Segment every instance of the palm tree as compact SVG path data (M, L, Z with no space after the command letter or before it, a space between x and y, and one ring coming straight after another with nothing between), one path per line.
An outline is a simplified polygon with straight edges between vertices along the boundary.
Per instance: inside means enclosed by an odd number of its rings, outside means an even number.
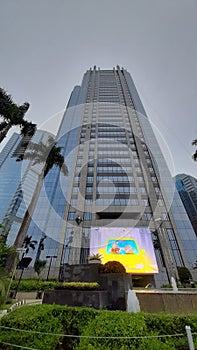
M24 119L25 114L29 108L30 104L26 102L20 106L14 103L10 95L8 95L6 91L4 89L0 88L0 119L1 117L2 121L0 124L0 144L6 136L9 130L12 126L19 126L21 130L21 134L26 135L32 136L35 132L36 128L36 124L29 122Z
M40 164L41 163L45 164L43 172L43 176L45 177L48 173L51 168L55 165L59 167L61 171L65 176L68 175L68 171L67 167L64 162L64 158L62 154L61 153L61 147L58 147L52 136L48 136L48 139L46 144L45 145L42 141L38 143L32 142L28 143L28 148L24 155L21 156L21 160L23 159L27 159L32 161L32 165Z
M37 273L38 277L39 279L40 277L40 275L43 269L45 268L46 264L46 260L36 260L34 264L34 271Z
M192 157L194 161L197 161L197 150L196 150ZM193 146L197 146L197 139L193 140L192 144Z
M16 247L20 247L23 242L31 220L31 215L33 214L42 185L44 179L54 165L60 168L61 172L66 176L68 173L68 169L64 161L64 157L61 153L61 147L57 146L57 144L54 140L52 136L49 135L46 144L41 141L38 143L30 142L27 150L23 156L20 156L20 160L27 159L32 161L32 165L43 164L43 169L41 174L40 174L37 186L29 206L26 212L21 226L17 237L15 243ZM36 260L40 260L41 249L43 250L44 239L46 238L44 232L39 243L39 247L38 252L36 256Z
M36 247L37 242L36 240L32 240L32 236L26 236L23 242L22 247L22 248L26 249L24 254L28 254L30 247L33 250L35 250L35 245Z

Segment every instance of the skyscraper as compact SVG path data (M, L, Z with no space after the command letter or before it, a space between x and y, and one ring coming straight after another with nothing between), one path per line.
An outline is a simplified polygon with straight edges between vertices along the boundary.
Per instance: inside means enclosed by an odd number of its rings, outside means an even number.
M30 203L38 181L40 170L39 164L33 168L29 160L24 160L22 163L20 157L23 156L27 146L32 138L29 136L22 136L16 133L14 133L3 149L0 155L0 196L1 200L0 205L0 222L4 227L0 230L7 234L7 244L10 245L14 244L25 215L27 208ZM48 133L41 131L37 131L33 138L36 143L39 143Z
M176 187L180 196L187 213L189 217L194 230L197 236L197 179L189 175L185 174L177 174L175 180L176 178Z
M0 154L0 196L1 200L0 205L0 222L2 222L4 216L9 206L18 185L20 181L21 169L21 164L17 163L15 158L12 157L14 151L20 142L21 140L21 136L15 133L14 133L10 139L5 146Z
M36 251L32 253L32 265L36 259L53 258L51 276L58 276L65 264L80 264L87 263L88 255L94 252L102 252L103 262L109 260L117 260L126 265L127 272L133 272L133 278L142 278L147 274L153 274L157 285L161 285L169 282L172 276L177 277L177 266L186 266L190 268L197 257L197 244L195 235L174 184L130 74L125 69L118 67L111 70L89 69L85 74L81 85L74 88L60 126L57 138L58 144L62 149L69 172L67 177L63 176L55 165L45 178L31 222L26 232L22 232L22 239L24 234L31 235L33 239L42 242L42 246L38 243ZM21 244L23 240L18 237L17 243ZM120 246L115 251L114 246Z

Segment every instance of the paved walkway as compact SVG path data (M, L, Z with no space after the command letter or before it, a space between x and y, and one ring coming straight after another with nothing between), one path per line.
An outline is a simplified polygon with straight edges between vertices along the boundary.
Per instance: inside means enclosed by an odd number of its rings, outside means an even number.
M42 304L42 299L29 299L25 300L22 300L17 302L13 304L7 309L0 310L0 319L4 316L10 312L11 312L15 310L20 307L27 305L37 305Z

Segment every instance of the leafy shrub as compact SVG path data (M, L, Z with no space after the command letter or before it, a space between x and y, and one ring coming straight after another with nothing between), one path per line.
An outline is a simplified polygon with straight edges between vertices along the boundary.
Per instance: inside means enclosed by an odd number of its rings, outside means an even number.
M108 338L81 338L80 342L76 349L77 350L104 350L102 349L109 350L135 350L137 349L142 350L146 349L147 350L171 350L175 349L172 345L172 343L164 343L160 340L156 338L152 338L150 339L146 338L146 335L153 335L153 332L151 330L147 330L145 314L141 313L128 313L120 311L102 311L86 328L82 335L89 336L106 337ZM126 337L117 339L112 337ZM134 337L132 340L128 338L128 337ZM141 337L137 339L135 337Z
M99 271L102 273L126 273L126 269L125 268L120 262L116 261L109 261L103 265L100 266Z
M41 304L40 307L33 306L23 307L16 310L12 312L7 316L3 317L1 321L1 326L4 326L14 328L18 328L22 330L20 332L12 330L8 331L1 328L0 337L0 342L6 342L19 345L24 345L28 347L32 347L37 348L41 350L50 349L55 349L56 345L60 342L61 337L57 336L50 336L43 334L34 333L28 332L24 332L24 330L57 333L62 333L63 327L59 319L53 316L54 307L50 305L46 305L43 308ZM57 314L61 310L56 306ZM6 349L10 349L8 346Z
M23 329L31 332L19 332L0 329L0 349L12 350L10 347L3 348L1 342L8 342L19 345L35 348L42 350L107 350L132 350L136 349L141 350L184 350L188 348L185 330L185 325L190 325L193 333L197 334L197 315L170 315L163 313L152 314L140 313L130 313L119 311L95 310L91 308L69 307L44 304L46 305L25 306L14 311L1 319L1 326ZM183 334L184 336L175 337L149 338L147 336L171 335L174 334ZM87 338L62 337L56 334L79 335L87 336ZM32 333L31 331L45 332L50 334L46 334ZM195 349L197 347L197 336L194 340ZM94 338L95 336L108 338ZM126 337L117 339L112 337ZM132 339L128 337L142 337Z
M99 289L99 284L96 282L62 282L64 283L60 283L54 288L57 289L73 289L88 290L92 290Z
M49 350L59 349L72 350L79 340L79 338L66 337L62 337L54 334L70 334L77 335L81 334L84 327L90 321L97 315L98 311L86 308L71 308L63 306L53 305L46 305L25 306L16 310L1 319L1 326L16 328L23 330L26 330L40 332L51 333L53 334L43 334L10 330L11 331L1 329L0 336L0 342L7 342L19 345L36 348L42 350Z
M34 264L34 269L38 276L39 278L40 274L45 267L46 265L46 260L36 260Z
M88 258L88 260L92 261L90 260L96 260L100 261L102 259L102 255L99 253L94 253L96 254L91 254Z
M20 282L18 289L18 291L25 291L27 292L41 290L52 290L60 283L56 281L45 281L37 279L22 279ZM18 283L18 280L14 280L13 282L12 280L11 289L14 290L15 290Z
M180 282L183 284L188 283L190 278L191 278L191 274L187 267L181 266L183 267L177 267L179 278Z
M90 282L92 283L86 282L65 282L49 281L45 281L37 279L22 279L20 283L18 289L18 291L24 291L28 292L42 290L64 289L98 289L100 285L96 282ZM14 280L11 285L11 289L15 290L18 282L18 280Z

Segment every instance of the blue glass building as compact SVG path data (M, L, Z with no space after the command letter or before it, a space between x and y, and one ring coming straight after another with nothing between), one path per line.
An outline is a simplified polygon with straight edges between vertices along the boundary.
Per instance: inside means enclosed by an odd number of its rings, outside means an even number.
M16 133L14 133L9 140L3 149L0 154L0 199L1 197L0 204L0 221L1 223L9 207L11 201L20 182L21 174L21 164L16 161L16 157L13 157L13 154L22 139L20 135Z
M22 136L16 133L14 133L3 149L0 154L0 199L1 197L0 206L0 221L3 225L3 233L5 227L7 237L6 241L8 245L13 245L19 232L22 223L27 209L30 203L38 182L40 171L41 173L41 166L39 165L32 167L32 163L28 160L20 161L20 157L23 156L32 137L26 136ZM32 140L37 143L49 134L38 130L33 137Z
M154 277L157 286L168 283L171 277L177 277L177 266L186 266L191 269L194 262L197 258L197 243L195 234L178 194L163 156L130 74L124 69L118 66L112 70L90 69L84 74L81 86L76 86L72 93L62 120L57 137L57 141L62 150L69 173L65 178L55 165L44 180L30 224L26 232L22 232L22 238L26 233L38 242L35 252L32 252L32 267L36 259L45 259L52 256L52 266L49 277L58 277L64 264L86 264L88 256L91 252L91 228L107 227L112 228L135 228L148 229L151 234L159 271ZM42 251L39 242L45 243ZM17 242L23 243L19 236Z
M189 175L185 174L179 174L175 176L176 182L176 187L182 201L185 208L194 230L197 236L197 179Z

